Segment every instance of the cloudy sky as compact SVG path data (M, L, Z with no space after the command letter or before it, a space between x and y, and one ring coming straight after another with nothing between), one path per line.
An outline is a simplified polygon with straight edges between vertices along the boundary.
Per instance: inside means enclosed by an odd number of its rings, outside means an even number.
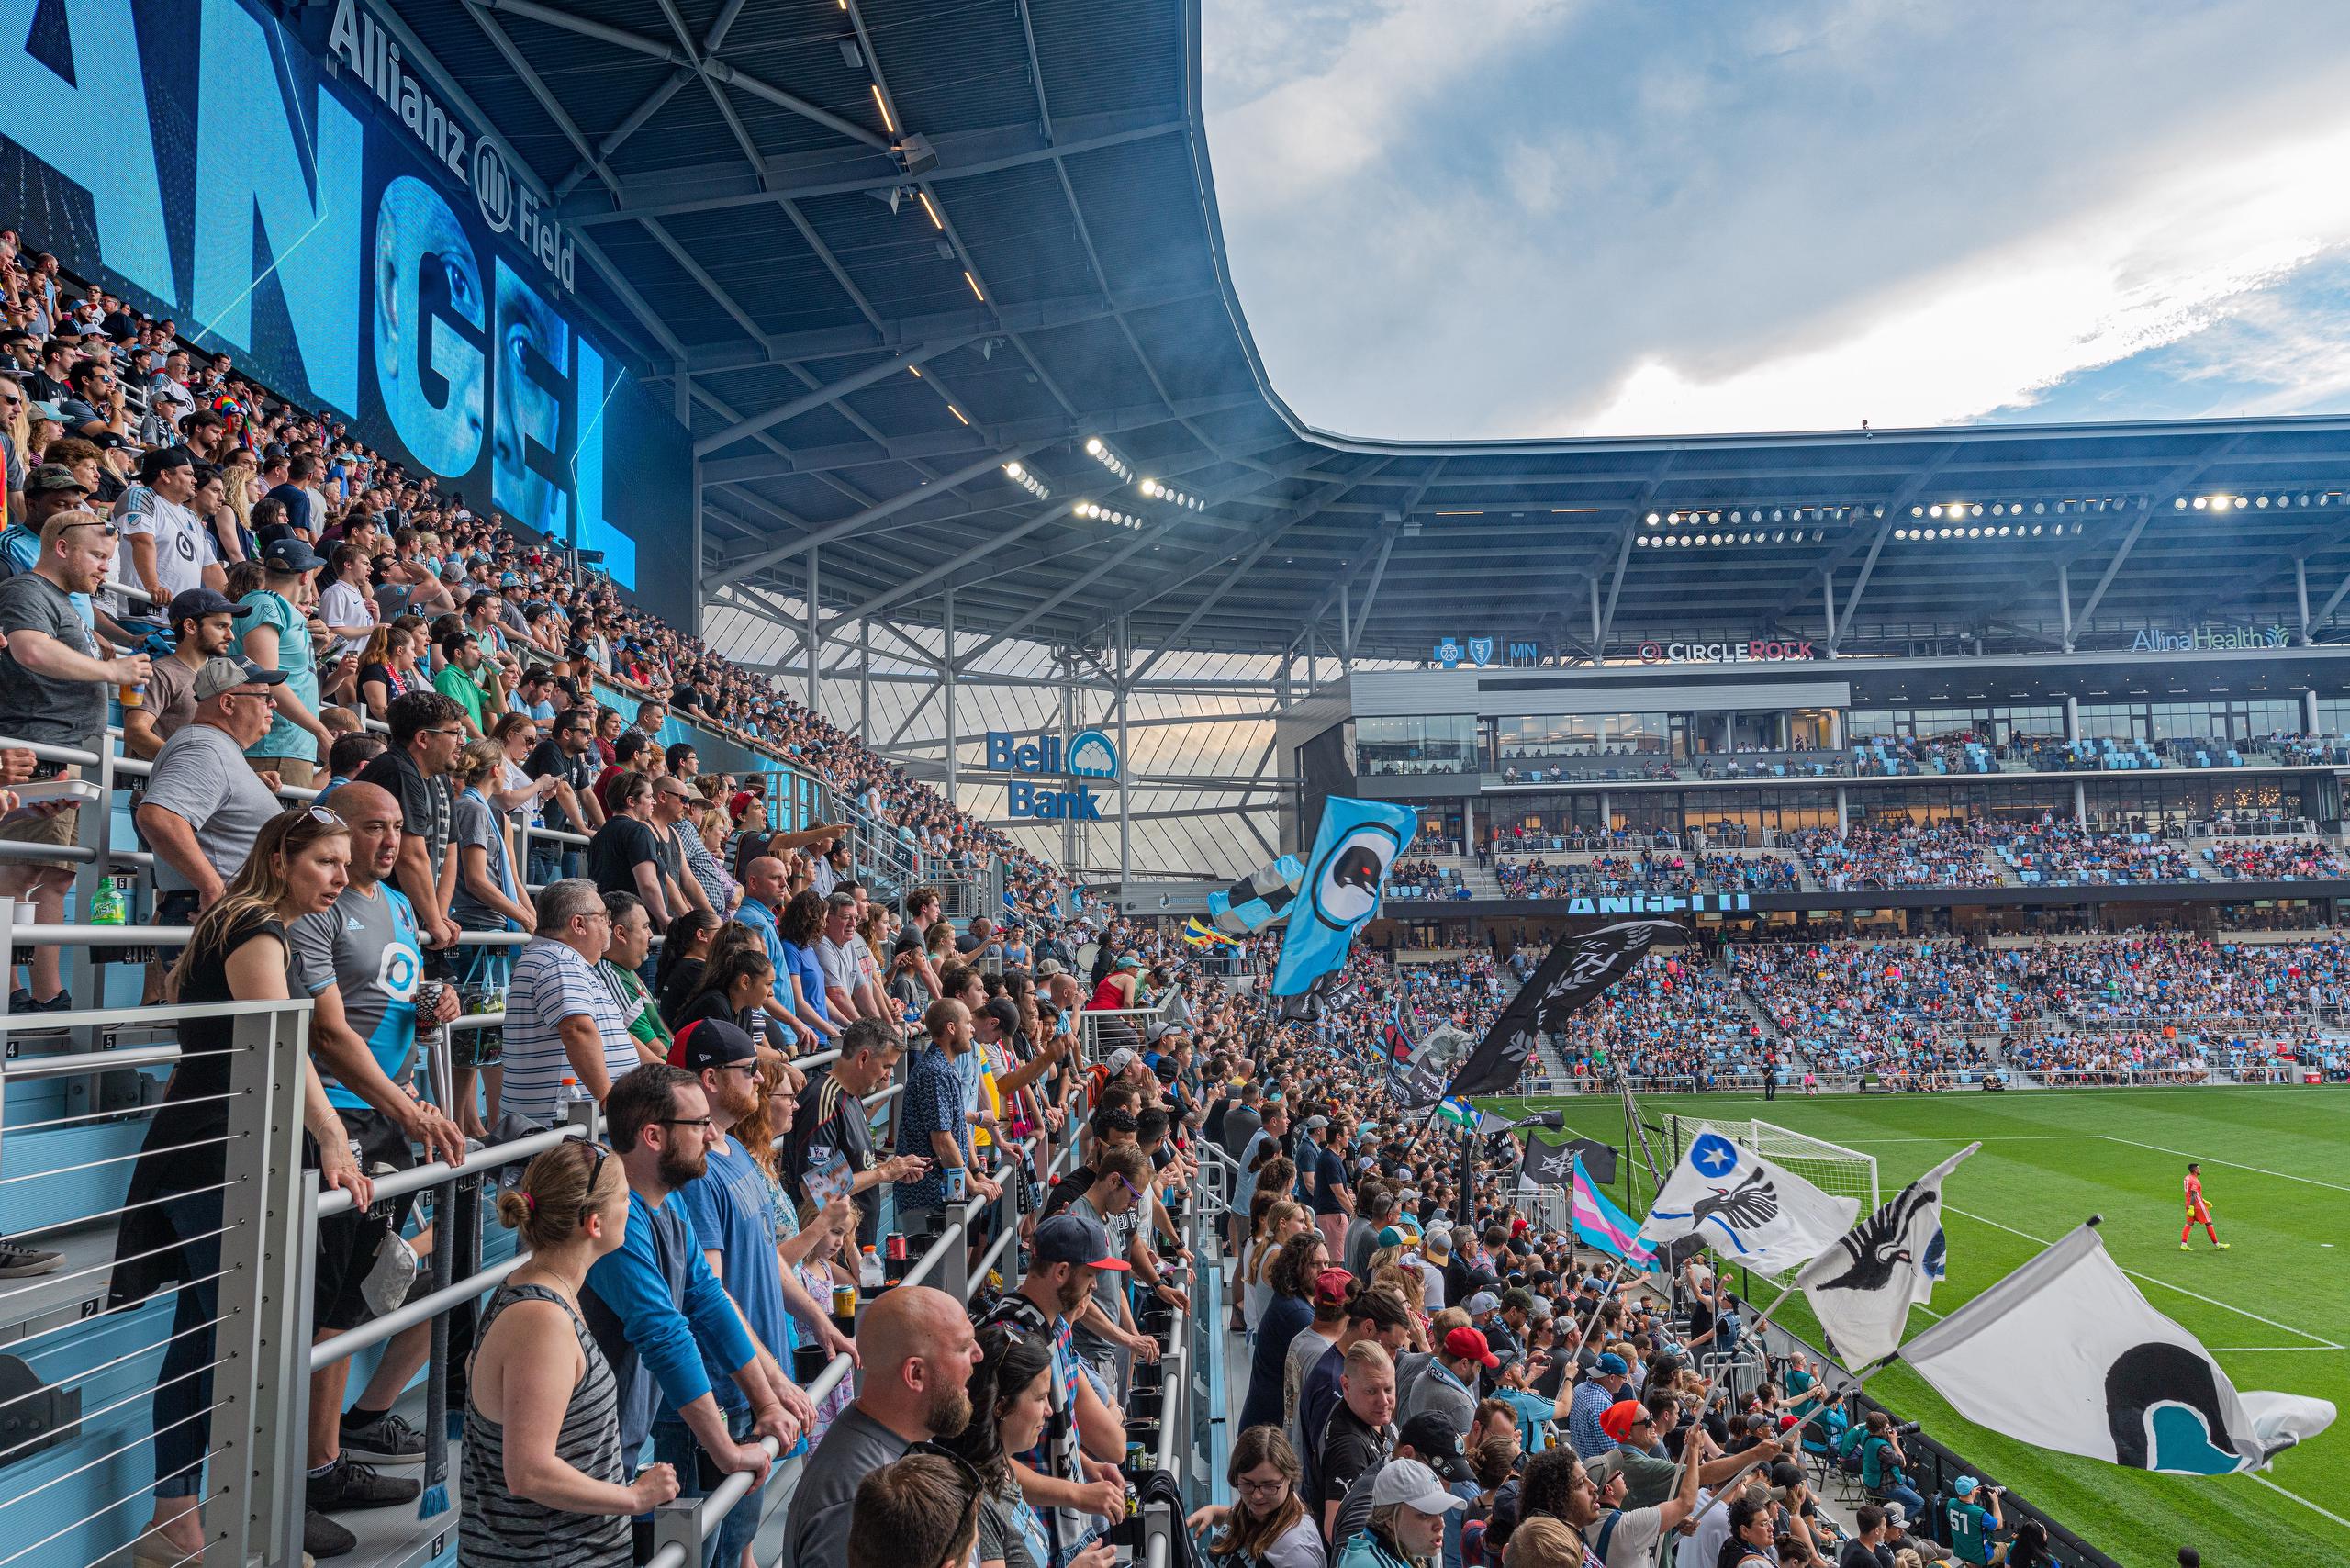
M1207 120L1216 189L1237 291L1276 388L1309 424L1363 437L1509 437L1907 426L1967 421L2350 411L2350 6L2334 0L2044 5L1832 0L1800 6L1552 0L1203 0Z

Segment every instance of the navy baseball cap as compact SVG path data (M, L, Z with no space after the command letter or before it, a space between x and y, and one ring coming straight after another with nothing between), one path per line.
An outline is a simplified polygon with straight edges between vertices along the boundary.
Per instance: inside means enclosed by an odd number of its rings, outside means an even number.
M1032 1255L1037 1264L1070 1263L1125 1272L1131 1265L1124 1259L1116 1256L1104 1227L1096 1221L1065 1210L1039 1223L1032 1236Z

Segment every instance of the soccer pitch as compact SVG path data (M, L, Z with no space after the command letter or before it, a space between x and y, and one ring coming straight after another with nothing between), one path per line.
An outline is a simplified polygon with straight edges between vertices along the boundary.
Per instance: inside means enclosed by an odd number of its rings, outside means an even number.
M2151 1303L2210 1348L2237 1385L2323 1397L2350 1409L2350 1243L2342 1220L2350 1193L2350 1095L2322 1087L2039 1091L1888 1096L1654 1096L1642 1099L1643 1116L1757 1117L1875 1156L1885 1197L1969 1141L1984 1145L1952 1178L1944 1201L1949 1270L1930 1308L1913 1309L1911 1331L1966 1301L2091 1214L2102 1215L2104 1245ZM1974 1427L1955 1415L1912 1371L1897 1365L1870 1382L1871 1394L2130 1568L2175 1568L2177 1546L2196 1545L2208 1563L2259 1563L2268 1568L2334 1568L2350 1561L2350 1417L2259 1474L2201 1478L2150 1474L2039 1450ZM1625 1137L1620 1102L1586 1096L1493 1102L1560 1107L1571 1131L1617 1145ZM2225 1252L2213 1250L2199 1228L2191 1253L2178 1250L2185 1163L2197 1159ZM1817 1344L1819 1334L1799 1295L1779 1309L1785 1326ZM1647 1210L1648 1175L1639 1170L1635 1191L1610 1190L1636 1217ZM1758 1310L1777 1290L1754 1281Z

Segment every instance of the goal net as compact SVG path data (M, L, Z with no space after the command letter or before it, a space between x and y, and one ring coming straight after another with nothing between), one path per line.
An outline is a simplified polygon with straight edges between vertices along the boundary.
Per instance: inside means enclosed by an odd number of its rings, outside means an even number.
M1703 1132L1712 1131L1756 1153L1830 1193L1856 1199L1864 1216L1879 1205L1877 1162L1874 1156L1761 1120L1707 1119L1669 1114L1665 1116L1666 1149L1659 1151L1676 1164L1691 1142Z

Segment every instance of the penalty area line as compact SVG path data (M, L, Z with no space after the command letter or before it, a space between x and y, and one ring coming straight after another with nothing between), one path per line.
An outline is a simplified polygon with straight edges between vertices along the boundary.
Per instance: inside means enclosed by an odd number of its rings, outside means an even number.
M2312 1348L2340 1350L2344 1347L2323 1337L2265 1316L2232 1304L2120 1265L2125 1275L2222 1309L2314 1342ZM2053 1245L2050 1241L2000 1222L1944 1204L1944 1213L1953 1213L2044 1247Z

